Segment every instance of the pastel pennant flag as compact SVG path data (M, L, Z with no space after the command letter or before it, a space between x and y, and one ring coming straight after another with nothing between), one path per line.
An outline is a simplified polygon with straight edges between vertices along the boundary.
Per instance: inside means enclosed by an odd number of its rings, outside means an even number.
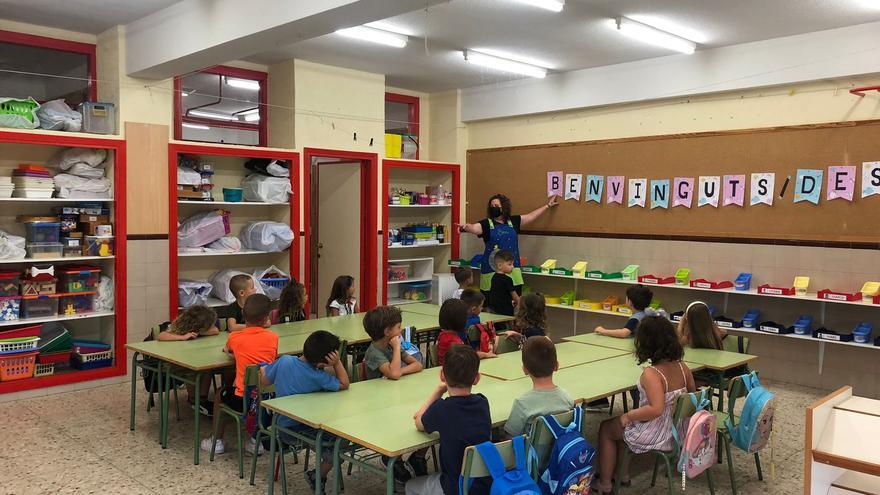
M586 185L585 202L593 201L601 204L602 192L604 184L604 176L598 175L588 175Z
M759 204L764 204L772 206L775 193L775 173L751 173L750 203L750 207Z
M743 206L744 204L746 182L745 179L745 175L725 175L723 181L723 201L722 206L734 205Z
M698 191L698 207L708 205L715 207L718 207L718 203L721 192L719 176L699 176Z
M855 186L856 170L856 166L829 166L828 173L826 191L826 200L841 199L845 199L852 202Z
M648 193L647 188L647 178L640 178L638 179L628 179L628 207L638 206L639 207L645 207L646 201L646 197Z
M565 174L565 188L564 199L566 200L573 199L580 202L581 193L582 179L582 174Z
M669 194L670 182L667 178L663 180L651 180L650 186L651 192L651 209L659 208L668 209L669 201Z
M794 200L795 203L807 201L818 205L820 198L822 186L823 170L803 169L798 169L796 177Z
M693 199L694 178L675 177L673 181L672 200L672 207L682 206L687 208L691 208Z
M613 203L621 204L623 203L624 187L624 176L607 176L606 203L609 204L615 204Z
M562 196L563 178L563 171L552 171L547 173L547 197L556 196Z
M876 161L874 162L864 162L862 166L862 192L861 197L863 198L875 195L880 194L880 161Z

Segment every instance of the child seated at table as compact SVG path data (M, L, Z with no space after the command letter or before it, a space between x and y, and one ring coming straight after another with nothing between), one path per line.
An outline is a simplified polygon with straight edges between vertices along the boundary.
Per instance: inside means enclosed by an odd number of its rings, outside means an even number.
M479 382L479 359L472 347L465 345L455 345L448 350L440 375L441 383L415 415L415 425L418 430L428 433L438 432L440 440L440 473L416 478L406 483L406 495L451 495L459 493L458 481L461 470L464 452L467 447L490 440L491 422L489 403L484 395L471 393L472 387ZM489 480L480 478L473 481L472 493L488 493ZM448 398L442 398L448 392Z
M157 337L158 341L177 341L194 339L200 336L210 336L219 334L219 330L216 326L217 315L214 311L204 305L196 305L183 310L174 321L160 325L161 330ZM213 413L213 403L208 400L208 394L212 376L205 374L200 383L200 402L199 413L210 418ZM186 388L188 396L188 401L191 407L195 408L194 385L186 384Z
M672 430L672 417L675 403L679 396L695 390L694 379L689 369L682 361L684 352L671 322L663 316L649 316L641 320L635 338L635 355L639 365L650 361L650 366L644 369L637 384L640 398L639 407L619 416L603 421L599 431L599 472L598 493L610 493L620 447L625 443L634 453L645 453L653 450L670 451L673 445ZM629 484L629 466L624 464L620 479L623 484Z
M243 315L243 308L247 299L256 292L253 278L249 275L243 274L232 276L229 283L229 288L236 300L226 306L218 308L217 315L226 322L226 330L229 332L234 332L242 330L247 327L245 319Z
M453 292L452 298L460 298L463 292L473 285L473 276L471 267L467 266L463 266L456 269L454 273L454 277L458 286Z
M677 332L682 345L698 349L705 349L724 350L724 339L728 337L727 331L717 325L709 310L708 305L701 301L694 301L688 305L677 327ZM718 377L714 372L707 370L702 370L694 373L698 386L707 385ZM749 373L749 365L744 365L724 371L723 375L726 379ZM737 338L735 335L730 338Z
M220 413L219 408L220 401L236 411L243 411L244 397L244 377L247 366L263 363L272 363L277 356L279 336L268 329L270 325L271 300L266 296L261 294L252 294L245 302L242 313L247 326L243 330L231 333L228 338L224 351L232 355L235 361L235 378L233 387L228 386L216 391L214 416ZM210 452L212 444L216 442L215 454L223 453L225 449L223 438L226 422L220 422L217 439L209 438L202 440L201 449ZM249 452L254 452L257 447L252 437L245 447Z
M275 385L275 395L281 397L325 391L334 392L348 389L349 385L348 375L339 355L340 339L330 332L319 330L309 335L304 344L302 357L283 355L274 362L261 368L261 378L264 385ZM333 458L332 449L324 449L320 469L322 486L326 486L327 476L332 467ZM288 417L282 415L278 419L277 426L296 431L308 430L309 428ZM316 484L316 470L310 470L304 474L313 492ZM284 443L293 443L297 441L282 431L279 436Z
M336 278L325 306L326 313L328 317L335 316L342 316L356 313L356 306L357 302L354 297L355 291L353 276L343 275Z
M364 365L366 372L366 379L373 379L382 377L392 380L397 380L405 375L419 372L424 368L420 362L401 348L401 329L402 317L400 309L394 306L379 306L367 312L364 317L363 326L372 340L365 353L364 360ZM427 474L426 449L421 449L412 454L408 462L417 476ZM394 478L399 483L404 483L410 479L410 474L402 462L395 462L394 467ZM383 463L387 463L387 457L382 456Z
M547 327L546 322L546 308L544 296L539 293L531 293L523 295L517 308L514 323L514 331L519 334L525 339L535 336L546 336L546 331Z
M558 370L559 364L554 343L548 338L543 336L532 336L527 339L522 350L523 371L531 378L533 385L532 389L514 400L509 417L504 428L505 433L511 437L522 435L528 432L529 427L535 418L544 415L561 413L572 410L574 406L574 402L567 392L553 383L553 373Z
M273 324L278 324L302 321L306 320L306 310L309 299L304 285L293 279L284 287L281 293L277 309L272 312L272 320Z
M480 317L483 307L484 297L482 293L473 289L466 289L461 295L460 299L468 307L468 317L465 324L467 341L477 352L480 359L497 357L496 352L499 337L496 333L492 322L482 323Z
M442 366L444 362L445 355L452 346L465 344L469 342L465 326L468 318L468 309L466 303L459 299L449 299L442 304L438 315L440 330L437 343L437 350L438 364Z
M607 329L601 326L596 327L595 333L617 338L625 338L634 337L639 326L639 322L646 316L646 310L652 301L653 295L652 291L647 287L641 284L637 284L628 288L626 292L626 304L633 312L633 313L622 328L614 329Z

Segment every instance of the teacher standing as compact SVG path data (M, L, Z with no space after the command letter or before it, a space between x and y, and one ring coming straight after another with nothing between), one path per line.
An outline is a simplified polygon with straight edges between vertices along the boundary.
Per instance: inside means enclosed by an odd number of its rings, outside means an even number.
M496 252L503 250L512 252L514 257L514 271L508 276L512 277L516 292L521 294L523 283L521 268L518 238L521 227L530 223L547 211L558 204L556 196L552 196L546 204L524 215L511 215L511 203L508 197L501 194L494 194L487 203L487 218L473 224L464 224L459 226L459 231L470 233L482 238L486 244L480 267L481 272L480 285L481 290L485 292L490 289L492 276L495 273L493 259Z

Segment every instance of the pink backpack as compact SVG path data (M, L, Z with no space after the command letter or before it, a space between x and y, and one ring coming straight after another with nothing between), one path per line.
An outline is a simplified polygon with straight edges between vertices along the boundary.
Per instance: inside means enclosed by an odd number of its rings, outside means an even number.
M688 394L697 411L685 423L685 435L680 439L677 429L673 427L673 434L680 447L680 455L678 463L678 469L682 474L682 490L685 489L686 479L692 479L701 474L716 462L716 448L717 430L716 417L711 411L707 410L710 404L706 397L706 390L702 389L698 400L695 393Z

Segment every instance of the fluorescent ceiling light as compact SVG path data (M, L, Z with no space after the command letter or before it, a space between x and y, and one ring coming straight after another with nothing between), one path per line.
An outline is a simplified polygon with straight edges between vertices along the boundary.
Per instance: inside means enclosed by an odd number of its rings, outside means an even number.
M182 123L181 125L184 127L193 129L206 130L210 130L210 127L206 125L195 124L189 123Z
M500 58L514 61L533 66L549 69L554 69L553 64L545 61L528 57L515 53L511 53L503 51L480 47L472 48L472 51Z
M181 91L181 95L185 97L190 95L190 92L183 90L185 91Z
M225 77L225 81L227 85L238 88L252 90L256 91L260 90L260 84L258 81L242 79L235 78Z
M247 122L255 122L260 120L260 115L257 113L252 113L244 116L244 120Z
M402 48L406 46L408 41L408 37L404 35L392 32L365 26L356 26L354 27L337 30L335 33L349 38L390 46L398 48Z
M710 37L703 32L693 28L681 25L673 21L663 17L648 15L631 15L627 18L674 35L694 42L698 44L704 44L710 41Z
M686 39L625 17L620 17L613 21L617 29L620 33L635 40L687 54L693 54L696 48L696 43Z
M565 2L564 0L515 0L520 3L529 5L541 8L555 12L560 12L563 10Z
M466 50L462 52L465 60L471 63L482 66L506 72L520 74L537 78L544 78L547 72L546 68L536 66L499 57L482 53L472 50Z
M238 120L238 118L233 116L198 110L191 110L186 113L191 116L201 117L210 119L221 120L225 120L229 121Z
M405 36L415 36L415 33L411 30L404 27L392 24L385 21L375 21L365 24L364 26Z

